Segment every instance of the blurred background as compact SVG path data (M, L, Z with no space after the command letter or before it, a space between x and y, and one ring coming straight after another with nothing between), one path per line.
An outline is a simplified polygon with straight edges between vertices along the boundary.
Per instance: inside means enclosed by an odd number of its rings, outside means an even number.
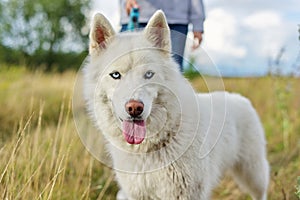
M212 70L215 65L222 76L244 76L264 76L270 73L275 74L300 76L299 68L300 64L299 51L299 33L300 15L299 8L300 4L298 0L288 0L284 2L269 0L262 1L256 0L244 0L246 1L230 0L225 2L217 0L203 0L206 13L206 19L204 25L204 39L202 45L202 49L195 52L191 52L191 44L186 45L186 52L185 56L189 61L191 56L197 65L198 71L205 74L216 75L216 71ZM119 1L113 1L108 5L105 0L97 0L94 5L94 12L102 12L110 19L116 30L119 30ZM204 51L214 63L206 62L205 56L198 51Z
M263 2L256 0L239 2L241 1L231 0L225 3L217 0L205 1L206 19L204 26L204 38L201 51L205 51L223 76L263 76L269 74L300 76L299 35L299 25L300 21L299 0L289 0L284 3L277 1L267 0ZM23 65L30 68L41 68L46 71L55 70L62 71L69 68L79 69L79 64L87 54L89 24L92 17L96 12L100 12L107 16L117 31L120 29L119 19L120 15L120 4L118 0L111 1L99 0L92 1L86 0L72 0L34 1L0 0L0 63ZM204 74L215 75L212 69L211 63L206 62L199 52L191 50L191 44L187 44L185 57L188 59L184 65L188 68L188 62L192 57L199 71Z
M120 30L119 19L119 0L53 0L49 1L43 0L30 1L26 0L0 0L0 173L0 199L114 199L118 189L111 170L93 157L82 144L73 121L72 109L84 105L72 105L73 90L78 70L87 54L89 26L92 16L97 12L103 13L111 22L116 31ZM187 42L185 57L185 76L190 80L196 91L203 92L222 89L239 93L249 98L261 117L268 142L267 148L271 169L269 192L269 199L300 199L300 47L300 4L299 0L280 1L276 0L229 0L225 1L213 0L204 0L206 19L204 26L204 39L200 49L191 52L191 39ZM214 191L213 199L238 200L247 200L251 198L241 192L230 178L226 176L219 187ZM207 82L211 84L209 89Z
M45 71L49 71L53 70L62 71L71 68L79 68L80 64L87 53L88 39L87 41L88 29L87 18L89 15L92 3L87 0L57 0L49 1L43 0L35 1L23 0L25 1L11 0L0 0L0 62L4 64L15 65L22 65L32 69L40 68Z

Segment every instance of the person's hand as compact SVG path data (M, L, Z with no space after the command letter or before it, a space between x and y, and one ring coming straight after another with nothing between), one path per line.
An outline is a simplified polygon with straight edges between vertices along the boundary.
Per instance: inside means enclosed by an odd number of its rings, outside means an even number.
M125 4L126 8L126 11L128 15L129 15L132 8L139 8L139 6L136 1L137 0L126 0L126 6Z
M202 41L202 32L198 31L194 31L193 33L194 37L194 40L192 48L193 50L197 49L200 45Z

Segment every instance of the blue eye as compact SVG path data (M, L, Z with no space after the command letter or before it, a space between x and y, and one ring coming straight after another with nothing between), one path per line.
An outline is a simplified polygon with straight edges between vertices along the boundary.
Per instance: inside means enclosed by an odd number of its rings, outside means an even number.
M121 74L117 71L115 71L109 74L113 79L121 79Z
M144 78L147 79L151 79L154 75L155 73L152 71L150 70L148 71L144 74Z

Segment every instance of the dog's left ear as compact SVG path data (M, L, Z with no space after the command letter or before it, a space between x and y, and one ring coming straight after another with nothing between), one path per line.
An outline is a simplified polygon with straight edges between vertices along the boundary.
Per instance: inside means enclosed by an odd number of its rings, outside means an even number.
M170 55L171 50L170 31L164 14L163 11L159 10L154 13L154 14L149 21L144 31L144 33L147 39L156 47L164 51L165 54Z
M94 16L93 20L89 37L90 38L89 51L90 55L98 55L102 50L106 49L109 41L115 36L115 32L110 23L104 16L104 15L98 13Z

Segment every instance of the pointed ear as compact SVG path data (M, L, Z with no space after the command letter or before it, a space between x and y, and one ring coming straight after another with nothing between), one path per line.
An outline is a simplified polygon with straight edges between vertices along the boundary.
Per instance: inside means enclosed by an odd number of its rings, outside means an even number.
M95 55L99 54L102 50L107 48L108 43L110 40L115 34L115 32L112 27L108 20L104 17L104 15L98 13L94 16L93 20L89 37L90 38L89 51L90 55Z
M144 31L145 37L156 47L160 49L165 50L165 53L169 55L171 51L170 31L164 14L163 11L159 10L154 13L154 14L149 21Z

